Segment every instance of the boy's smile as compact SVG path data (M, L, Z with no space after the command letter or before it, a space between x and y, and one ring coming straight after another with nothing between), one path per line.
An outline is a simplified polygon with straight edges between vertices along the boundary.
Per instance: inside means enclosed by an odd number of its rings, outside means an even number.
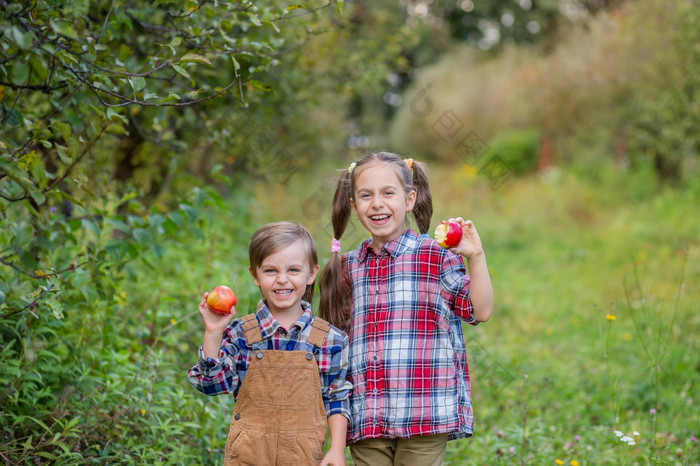
M255 283L259 287L269 309L273 315L285 328L289 328L302 314L301 301L305 293L307 285L313 284L319 267L310 267L302 239L291 244L265 257L260 266L255 271L251 270L251 274Z

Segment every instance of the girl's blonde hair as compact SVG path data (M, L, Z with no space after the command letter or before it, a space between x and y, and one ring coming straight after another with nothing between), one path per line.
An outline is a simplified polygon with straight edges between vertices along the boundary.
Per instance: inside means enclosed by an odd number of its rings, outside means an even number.
M313 268L318 265L318 258L317 251L314 240L308 230L300 224L284 221L267 224L260 228L252 235L249 248L249 253L250 269L253 274L257 274L257 270L262 264L265 258L290 245L300 240L302 241L309 264ZM315 282L310 285L307 285L303 299L310 303L312 302Z
M332 222L334 238L340 240L346 229L351 213L350 200L353 198L356 178L367 166L375 164L385 164L393 168L402 184L407 196L413 189L416 193L416 201L412 211L420 233L424 234L428 233L433 212L432 197L424 164L408 159L404 160L400 155L385 151L367 154L340 174L332 204ZM350 280L339 253L333 253L330 260L321 273L319 284L321 294L319 315L337 327L349 333L350 327L352 293Z

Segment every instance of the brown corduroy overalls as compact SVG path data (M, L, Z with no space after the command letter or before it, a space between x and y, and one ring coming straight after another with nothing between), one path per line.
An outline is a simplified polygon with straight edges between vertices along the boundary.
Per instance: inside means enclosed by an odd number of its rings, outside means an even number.
M318 365L312 353L303 351L262 350L262 334L254 314L242 318L242 327L246 339L254 354L237 397L225 449L225 466L244 465L256 466L317 465L323 460L323 446L326 438L327 418L322 398ZM323 346L328 335L329 324L316 316L307 342L319 348Z

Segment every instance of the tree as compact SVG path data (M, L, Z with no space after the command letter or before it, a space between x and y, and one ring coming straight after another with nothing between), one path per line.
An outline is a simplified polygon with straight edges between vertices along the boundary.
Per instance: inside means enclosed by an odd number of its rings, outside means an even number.
M112 316L123 303L123 286L133 262L145 264L163 254L166 244L198 233L206 205L222 209L223 201L214 187L199 188L191 176L217 176L216 162L224 161L227 154L207 151L190 158L192 147L239 145L244 136L235 127L256 119L256 104L266 100L278 83L268 81L274 68L338 19L337 0L309 2L304 6L282 2L132 1L43 0L20 2L0 1L0 296L0 457L7 463L35 462L40 458L70 462L110 453L87 448L95 441L115 442L125 431L138 438L142 426L137 419L127 419L122 411L142 387L134 380L125 392L106 393L103 385L115 375L102 364L133 343L130 335L122 335ZM118 363L135 371L136 362L128 357ZM79 422L89 423L88 430L75 433ZM239 167L254 166L243 155Z

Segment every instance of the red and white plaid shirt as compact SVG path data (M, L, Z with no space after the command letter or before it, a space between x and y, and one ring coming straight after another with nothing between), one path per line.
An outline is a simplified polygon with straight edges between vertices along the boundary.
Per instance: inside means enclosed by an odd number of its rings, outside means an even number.
M473 416L470 392L470 384L462 326L462 320L477 325L469 293L470 282L462 257L442 248L434 240L410 230L383 246L379 256L370 248L371 240L365 241L359 248L344 255L343 259L352 280L353 304L349 378L353 385L350 406L352 420L348 434L349 443L370 438L406 438L418 435L449 434L450 440L472 436Z

